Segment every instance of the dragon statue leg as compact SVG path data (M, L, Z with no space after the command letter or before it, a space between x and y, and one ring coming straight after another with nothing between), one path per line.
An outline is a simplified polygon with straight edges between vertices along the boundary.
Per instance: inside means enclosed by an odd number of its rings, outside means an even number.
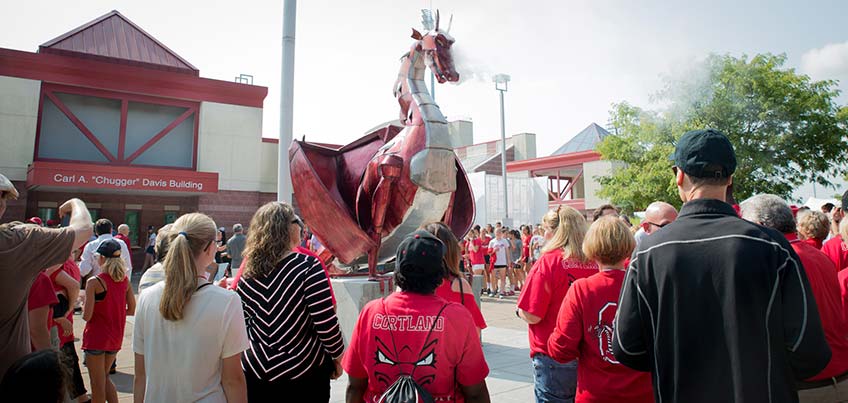
M373 208L371 212L372 229L369 233L376 245L368 251L369 280L377 280L376 270L378 257L382 239L386 213L389 204L389 200L396 181L400 177L403 167L403 159L396 155L390 154L382 157L378 165L378 171L380 179L375 189L372 201Z

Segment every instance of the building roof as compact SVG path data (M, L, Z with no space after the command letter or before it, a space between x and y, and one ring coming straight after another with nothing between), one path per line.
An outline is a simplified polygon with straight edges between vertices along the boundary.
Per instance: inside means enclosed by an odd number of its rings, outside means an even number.
M109 60L155 68L189 73L195 75L199 75L199 70L117 11L114 10L54 39L43 44L39 48L39 53L52 53Z
M587 151L591 151L595 150L597 143L610 134L608 131L593 122L570 140L550 155L559 155Z

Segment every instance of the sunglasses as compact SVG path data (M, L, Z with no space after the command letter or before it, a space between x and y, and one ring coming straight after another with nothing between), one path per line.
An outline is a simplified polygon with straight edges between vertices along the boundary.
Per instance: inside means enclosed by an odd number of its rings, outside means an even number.
M292 219L291 224L297 224L300 228L302 230L304 229L305 225L299 216L295 216L293 220Z
M659 228L662 228L671 223L669 222L661 224L657 224L652 222L646 222L647 224L655 226Z

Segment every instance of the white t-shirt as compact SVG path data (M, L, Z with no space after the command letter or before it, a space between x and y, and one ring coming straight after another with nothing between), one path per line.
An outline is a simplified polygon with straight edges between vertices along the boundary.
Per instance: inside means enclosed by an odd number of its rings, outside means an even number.
M531 239L531 244L533 248L532 252L535 260L539 259L541 255L541 249L543 246L545 241L543 236L539 235L534 235Z
M507 261L506 251L510 246L509 241L505 239L498 239L496 238L491 240L488 246L490 249L494 249L496 252L496 257L495 266L506 266L508 262Z
M213 285L205 286L194 294L184 311L184 318L176 322L165 320L158 310L165 284L161 282L143 291L139 297L135 317L133 351L144 356L146 378L145 401L154 402L183 402L226 403L226 397L221 384L223 359L239 354L250 347L245 325L241 301L236 293Z

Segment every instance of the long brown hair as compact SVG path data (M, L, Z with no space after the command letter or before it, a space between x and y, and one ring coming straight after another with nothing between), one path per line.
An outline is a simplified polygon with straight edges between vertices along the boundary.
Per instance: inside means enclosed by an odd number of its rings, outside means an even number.
M460 267L459 269L460 257L459 242L449 227L444 222L434 222L432 223L426 224L419 228L429 232L442 241L446 248L446 252L443 259L449 272L445 274L451 274L456 277L461 277Z
M260 207L253 216L250 223L250 231L247 237L246 244L243 254L245 264L244 277L249 278L267 274L273 271L281 260L291 252L291 239L290 230L295 217L294 209L289 204L282 202L270 202Z
M563 259L573 258L583 262L587 261L582 249L583 242L588 226L586 220L582 214L572 207L560 205L556 211L556 221L555 232L553 236L545 245L542 250L542 254L554 250L561 249L563 252ZM553 225L553 220L549 212L544 219L546 224Z
M169 242L168 252L163 263L165 275L165 284L159 309L164 319L172 321L177 321L183 319L184 309L197 289L197 282L196 257L213 244L215 236L216 225L210 217L200 213L190 213L177 218L168 234Z

